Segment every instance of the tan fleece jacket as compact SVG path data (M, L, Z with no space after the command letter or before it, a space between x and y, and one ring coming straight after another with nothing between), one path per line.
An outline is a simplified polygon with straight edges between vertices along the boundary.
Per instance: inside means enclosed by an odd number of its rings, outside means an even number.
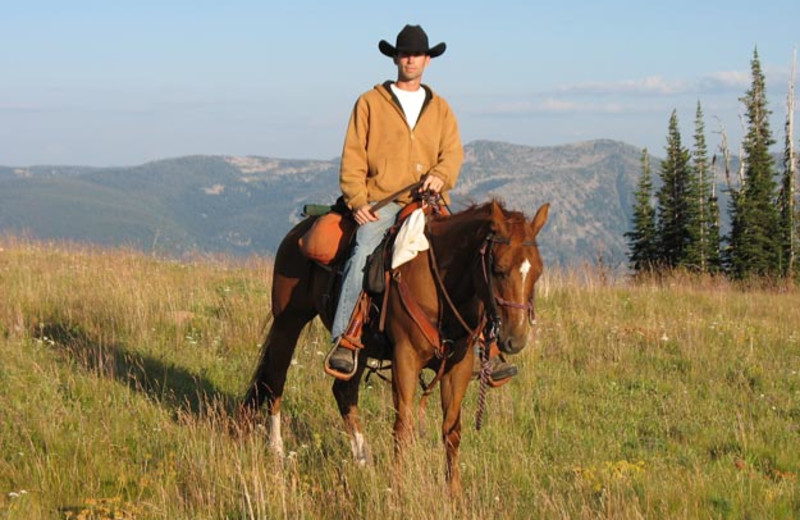
M454 187L463 161L463 150L455 116L446 101L424 85L427 95L420 115L414 130L409 128L400 104L394 97L387 82L361 95L355 104L348 127L343 150L340 171L340 186L348 207L355 209L368 203L378 201L429 174L436 176L444 181L443 193ZM410 195L400 196L397 202L403 204L410 202Z

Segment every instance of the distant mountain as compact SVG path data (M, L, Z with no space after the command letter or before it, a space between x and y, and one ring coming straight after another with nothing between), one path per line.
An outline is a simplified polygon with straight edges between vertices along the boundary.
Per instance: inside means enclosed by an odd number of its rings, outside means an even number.
M289 228L300 219L300 210L305 203L332 203L338 194L338 159L327 161L274 159L262 157L192 156L150 162L136 167L93 168L72 166L0 167L0 232L50 239L62 239L110 245L127 245L147 251L178 255L194 252L217 252L237 255L272 254ZM628 230L636 183L640 174L640 149L607 139L553 147L531 147L479 140L465 145L465 161L457 187L453 192L453 210L497 196L509 207L533 215L540 204L551 202L550 220L539 239L547 262L570 265L601 260L611 265L625 265L627 247L622 233ZM653 172L657 173L658 159L653 158Z
M174 255L196 252L223 252L237 255L272 253L291 224L299 219L299 209L308 200L332 200L331 194L336 182L336 163L332 161L299 161L213 156L190 156L147 163L141 166L121 168L89 168L76 172L76 167L17 168L15 176L8 174L9 168L0 169L0 230L42 238L64 239L110 245L126 245L148 251L154 250Z
M522 210L531 216L542 202L551 202L550 218L540 241L547 258L563 265L573 265L585 262L595 263L598 259L615 264L624 263L626 248L623 233L628 230L636 183L640 174L640 150L627 144L608 140L599 140L553 147L530 147L482 141L471 143L466 149L466 158L460 181L455 193L479 200L498 195L509 207Z

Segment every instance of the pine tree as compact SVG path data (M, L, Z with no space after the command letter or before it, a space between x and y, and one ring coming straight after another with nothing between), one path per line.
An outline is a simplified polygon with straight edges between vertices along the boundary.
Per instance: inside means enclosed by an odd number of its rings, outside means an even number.
M656 266L658 261L656 253L656 233L655 210L651 201L653 194L652 176L648 150L644 147L641 157L641 172L635 196L635 205L633 209L632 230L625 233L629 246L629 256L630 267L637 273L652 271Z
M719 210L716 194L715 180L712 169L708 160L708 152L705 135L705 126L701 104L698 100L696 111L694 141L694 148L692 152L692 170L697 213L695 221L690 226L692 231L693 241L689 246L689 253L687 257L687 263L695 265L700 272L718 272L721 265L720 255Z
M777 193L773 160L768 148L774 143L769 126L769 114L765 90L765 81L756 49L751 64L752 86L740 100L745 106L747 129L743 144L744 177L742 185L731 194L731 215L732 225L729 241L730 246L728 262L731 275L739 279L757 276L774 276L780 273L781 255Z
M660 176L662 184L657 193L657 229L660 263L664 268L685 267L692 267L687 256L689 246L695 238L693 226L696 216L696 199L689 166L689 151L682 146L678 123L677 113L674 109L670 118L666 149L666 159L661 163Z

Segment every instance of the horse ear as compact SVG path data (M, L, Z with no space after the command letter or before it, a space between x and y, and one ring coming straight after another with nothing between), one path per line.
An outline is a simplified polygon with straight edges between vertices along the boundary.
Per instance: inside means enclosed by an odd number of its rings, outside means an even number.
M540 231L547 221L548 217L550 204L549 203L545 203L538 209L536 214L532 220L530 224L533 237L536 237Z
M502 235L506 235L506 217L502 209L496 200L491 201L492 215L491 214L492 221L492 230L496 233Z

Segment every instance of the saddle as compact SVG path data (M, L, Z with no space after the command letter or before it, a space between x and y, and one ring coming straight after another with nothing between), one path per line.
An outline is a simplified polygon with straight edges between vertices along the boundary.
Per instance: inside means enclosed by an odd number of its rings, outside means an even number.
M421 208L425 214L450 214L445 205L439 205L438 198L423 197L404 207L398 214L395 221L374 251L368 256L366 265L362 291L342 341L344 345L354 349L365 348L361 340L365 325L371 323L380 325L370 327L377 335L381 336L384 328L384 315L385 303L388 292L391 269L391 259L395 239L403 224L414 211ZM357 225L351 217L348 209L341 198L333 205L305 205L302 214L315 218L314 222L298 241L301 252L308 258L327 269L339 273L340 267L349 256ZM331 280L331 289L328 293L333 295L339 289L335 286L340 277L333 276Z
M394 271L392 264L396 263L393 259L397 252L396 242L403 226L418 209L422 209L426 219L430 214L451 215L446 206L426 201L415 201L404 208L398 215L395 223L389 230L380 244L368 258L365 268L364 287L345 333L340 340L341 345L356 350L365 348L362 338L366 333L372 344L381 344L384 354L373 357L385 358L390 356L390 345L385 342L384 330L388 297L391 290L398 291L402 304L427 341L436 348L436 357L443 361L435 378L428 383L421 382L426 397L443 375L448 355L447 348L453 342L444 338L441 331L432 323L426 313L419 305L408 285ZM482 322L476 331L481 330L471 341L470 345L477 343L484 346L485 350L481 355L480 366L476 376L486 369L485 364L491 359L505 361L495 341L487 344L484 340ZM487 383L494 388L502 386L510 380L511 375L500 379L488 375ZM326 362L326 372L336 377L336 373L330 372ZM450 308L454 308L446 294ZM433 265L431 269L439 269Z
M391 355L391 348L384 334L387 302L390 290L398 290L404 306L427 340L437 348L437 357L444 358L446 354L439 330L429 321L409 290L407 285L399 280L392 284L392 258L396 238L406 220L418 209L422 209L426 217L432 214L450 215L448 208L435 199L424 197L409 204L402 209L380 243L367 259L362 291L344 334L340 339L340 345L353 350L365 349L365 342L371 347L369 357L387 360ZM350 216L341 199L333 206L308 205L304 207L304 215L318 216L311 227L298 241L302 252L309 258L326 268L338 272L338 267L348 258L357 225ZM331 287L328 293L332 295L338 291L336 284L339 277L333 276L331 280ZM341 378L342 374L331 372L326 361L324 370L334 377ZM500 386L511 378L498 381L490 380L491 386ZM497 345L492 345L492 358L498 354Z

